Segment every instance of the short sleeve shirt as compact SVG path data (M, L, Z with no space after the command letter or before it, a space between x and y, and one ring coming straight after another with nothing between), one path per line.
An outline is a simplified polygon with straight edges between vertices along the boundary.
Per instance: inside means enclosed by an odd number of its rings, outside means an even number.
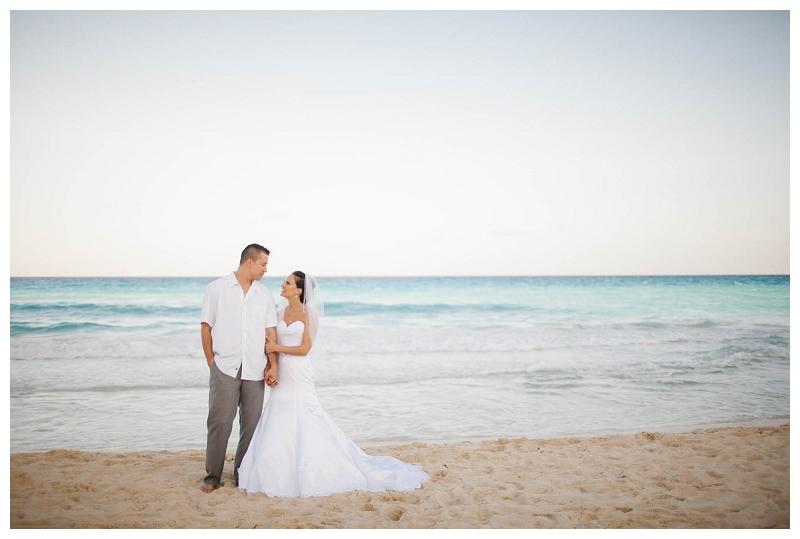
M267 357L264 353L265 337L265 329L278 325L273 294L257 281L253 281L246 296L233 273L212 282L206 287L200 320L212 327L212 348L216 365L225 374L236 378L241 368L241 380L263 380Z

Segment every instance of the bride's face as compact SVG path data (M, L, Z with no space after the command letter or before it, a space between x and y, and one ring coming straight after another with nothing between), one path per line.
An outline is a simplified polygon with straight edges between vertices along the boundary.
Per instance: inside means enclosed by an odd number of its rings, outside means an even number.
M285 281L281 285L282 291L280 295L284 297L289 298L297 296L299 300L300 292L301 294L301 289L297 287L295 283L295 279L294 275L289 275Z

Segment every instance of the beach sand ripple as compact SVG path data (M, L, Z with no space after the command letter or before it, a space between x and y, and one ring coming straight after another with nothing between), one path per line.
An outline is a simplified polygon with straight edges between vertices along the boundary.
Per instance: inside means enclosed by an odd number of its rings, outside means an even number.
M367 449L371 453L388 455L423 466L431 478L417 491L376 493L356 492L306 499L286 499L244 494L233 486L232 463L227 461L222 487L207 495L199 492L204 472L203 450L120 453L57 451L11 455L10 518L11 528L789 528L789 425L778 427L743 427L708 429L676 434L656 432L577 439L500 439L492 441L433 444L416 443Z

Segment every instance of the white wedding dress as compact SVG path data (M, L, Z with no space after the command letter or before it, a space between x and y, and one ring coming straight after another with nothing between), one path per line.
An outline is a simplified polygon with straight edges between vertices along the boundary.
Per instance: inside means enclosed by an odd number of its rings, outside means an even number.
M367 455L339 429L317 400L312 366L309 357L280 354L279 362L278 385L272 388L247 452L239 469L239 489L248 493L262 492L270 496L287 497L321 496L356 490L379 492L388 490L401 491L419 488L428 476L420 466L407 464L393 457ZM296 321L288 326L280 315L277 327L278 343L284 346L298 346L303 342L304 322Z

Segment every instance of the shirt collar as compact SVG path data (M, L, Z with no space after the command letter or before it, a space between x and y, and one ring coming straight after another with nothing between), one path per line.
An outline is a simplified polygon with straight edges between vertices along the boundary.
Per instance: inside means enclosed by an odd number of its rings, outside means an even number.
M227 286L231 287L235 286L239 284L237 278L236 280L235 272L231 272L228 276L226 282ZM259 292L261 287L253 285L260 284L255 279L251 284L251 289L255 289L255 292Z

